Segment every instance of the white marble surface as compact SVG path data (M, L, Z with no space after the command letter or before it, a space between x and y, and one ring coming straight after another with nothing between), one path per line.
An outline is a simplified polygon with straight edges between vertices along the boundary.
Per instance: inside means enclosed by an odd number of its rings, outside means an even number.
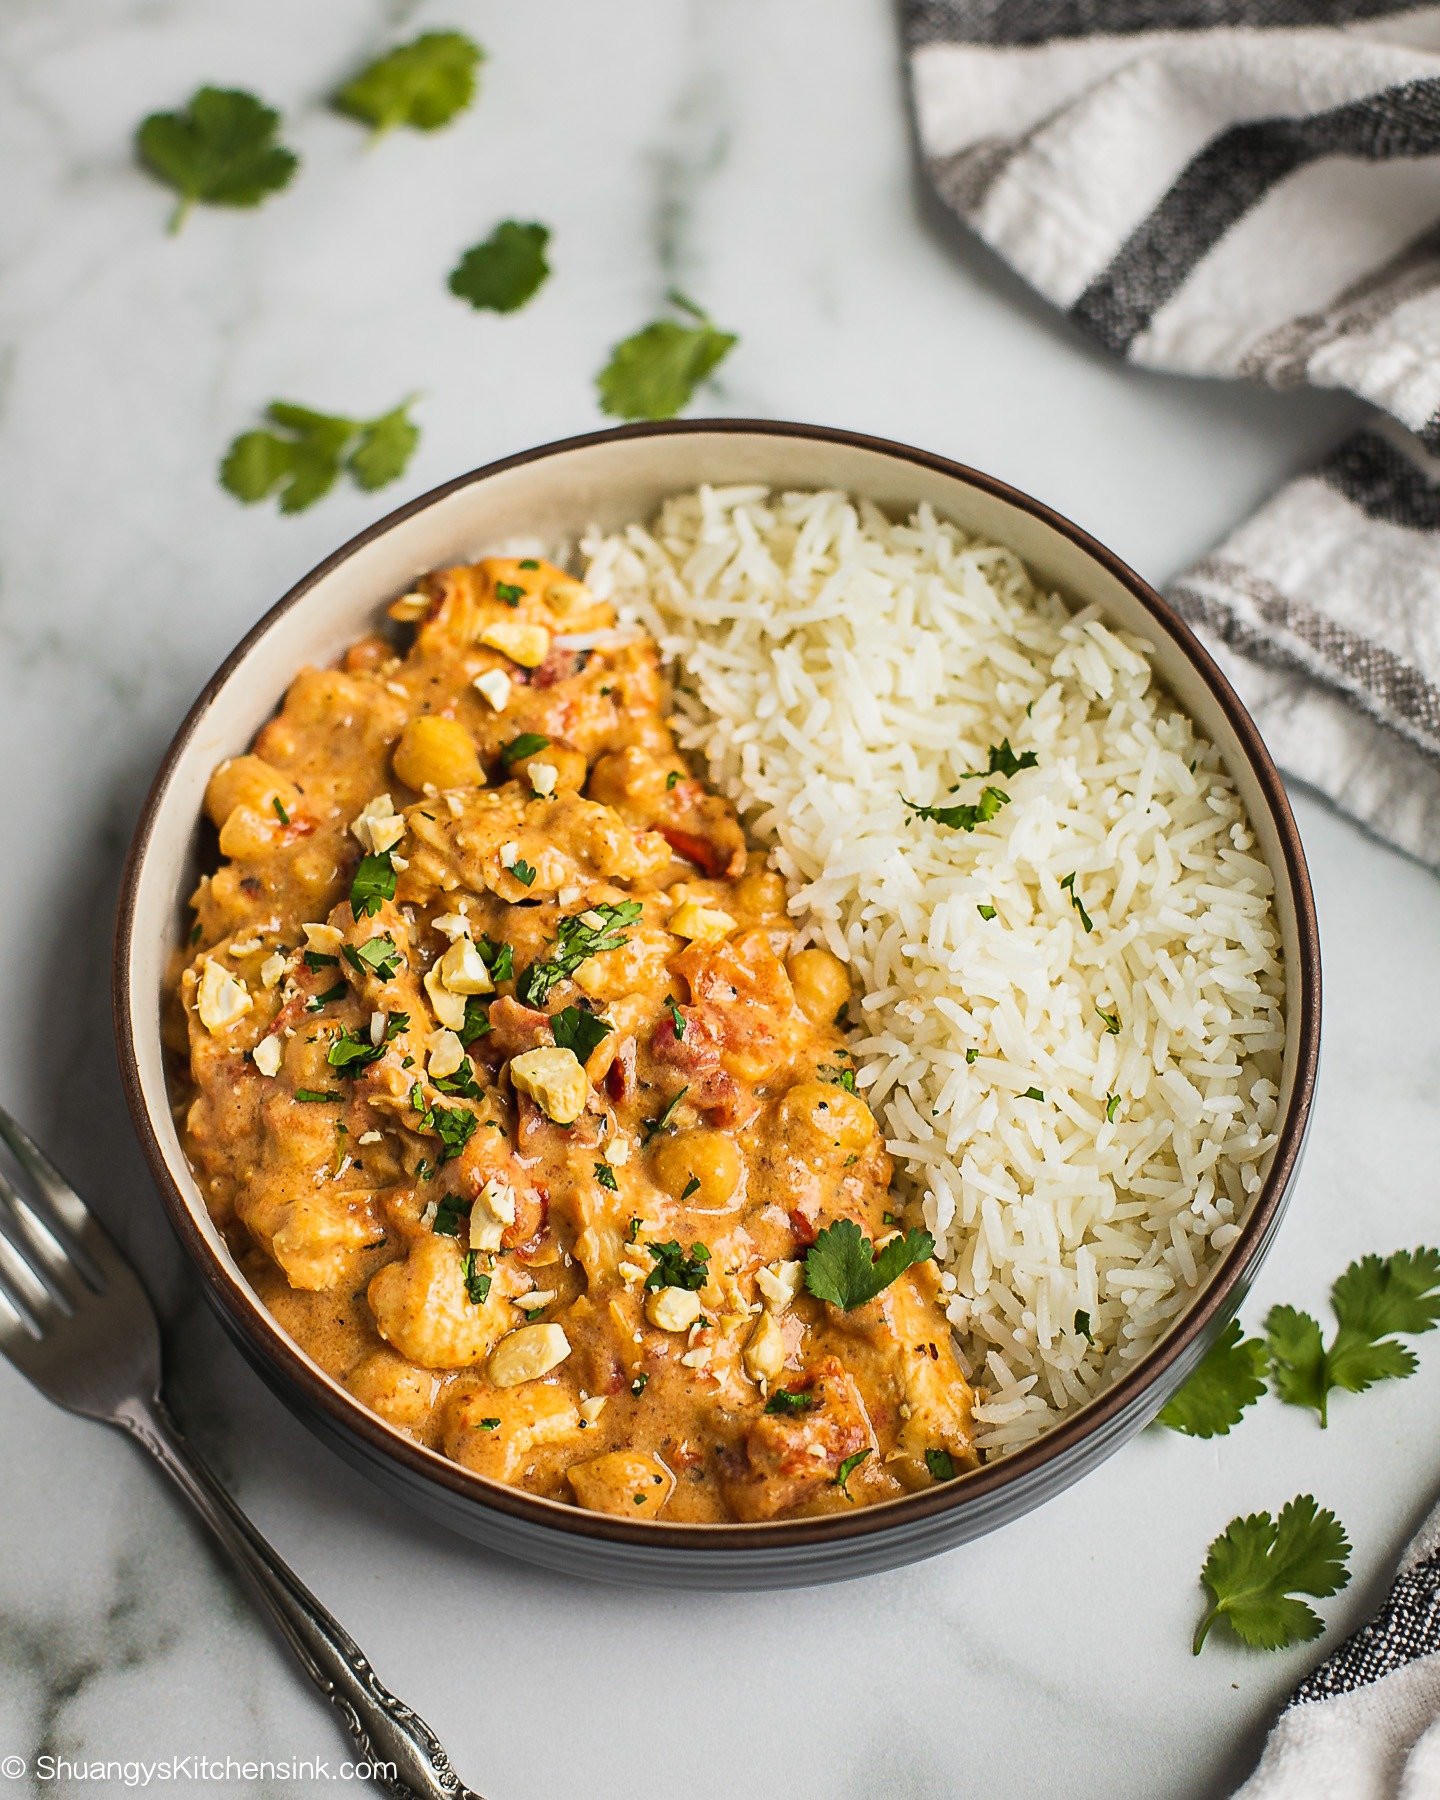
M495 455L599 423L589 384L606 351L678 281L744 337L708 407L857 426L952 453L1020 483L1082 521L1152 577L1165 578L1342 428L1346 401L1187 384L1120 369L1081 343L985 256L931 220L912 182L893 22L885 0L533 0L521 5L359 0L7 0L0 24L0 760L6 772L0 1091L95 1196L167 1303L175 1406L258 1521L493 1800L594 1796L1197 1796L1220 1792L1249 1766L1269 1714L1315 1652L1249 1657L1217 1638L1197 1663L1188 1652L1205 1544L1233 1514L1312 1489L1352 1530L1357 1579L1326 1611L1334 1641L1374 1603L1398 1548L1433 1496L1440 1348L1426 1345L1416 1378L1337 1405L1329 1432L1271 1401L1214 1447L1151 1431L1074 1491L991 1539L903 1573L825 1592L725 1597L600 1590L498 1562L388 1503L316 1444L257 1383L200 1308L164 1228L123 1111L108 1038L108 935L119 861L146 782L179 716L220 656L294 577L389 505ZM0 1754L341 1756L339 1734L128 1445L56 1412L0 1367ZM1310 1155L1290 1216L1245 1316L1280 1298L1315 1307L1349 1256L1433 1238L1440 1047L1440 886L1302 795L1297 802L1318 889L1327 960L1327 1052ZM293 521L235 506L213 479L222 446L275 393L339 410L374 411L420 388L424 443L404 481L380 497L343 491ZM285 109L306 168L292 191L253 214L198 213L178 241L163 236L167 197L130 167L133 124L206 80L253 86ZM333 81L396 29L467 25L490 49L481 103L452 132L376 147L320 105ZM556 276L529 311L507 321L473 315L442 290L453 256L506 215L551 223ZM240 1784L216 1792L330 1792L333 1784ZM55 1782L45 1794L123 1792L108 1783Z

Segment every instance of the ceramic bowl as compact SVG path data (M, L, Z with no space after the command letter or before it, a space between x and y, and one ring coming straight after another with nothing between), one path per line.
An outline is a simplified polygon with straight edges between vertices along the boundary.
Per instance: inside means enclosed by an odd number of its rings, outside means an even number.
M167 1211L208 1298L228 1330L280 1397L339 1452L434 1519L499 1550L571 1573L628 1581L726 1588L809 1584L866 1573L924 1557L1000 1526L1076 1480L1149 1422L1188 1375L1239 1304L1273 1238L1296 1174L1316 1080L1321 975L1316 920L1303 852L1282 784L1255 726L1218 667L1170 606L1112 553L1048 507L990 477L932 454L843 431L771 422L716 420L627 427L529 450L462 476L403 506L337 550L272 607L207 684L171 745L143 810L124 875L114 959L115 1029L128 1102ZM490 1482L421 1447L355 1401L288 1338L246 1285L211 1220L180 1145L172 1115L160 1026L165 957L181 937L196 875L203 790L216 761L245 749L303 664L327 664L372 623L381 604L434 566L471 559L520 534L573 544L584 528L648 519L666 496L698 484L841 488L903 513L926 501L943 517L1014 548L1043 582L1152 641L1159 677L1223 754L1274 876L1287 976L1287 1030L1276 1146L1262 1187L1232 1243L1173 1328L1145 1359L1044 1438L961 1479L879 1505L816 1519L729 1525L648 1524L592 1513Z

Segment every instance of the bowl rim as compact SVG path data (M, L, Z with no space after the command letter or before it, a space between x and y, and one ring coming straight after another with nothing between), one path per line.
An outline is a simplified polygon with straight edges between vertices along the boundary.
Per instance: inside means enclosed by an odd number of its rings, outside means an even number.
M1217 663L1176 609L1113 552L1057 510L994 476L933 452L870 434L818 424L726 417L636 423L565 437L522 450L463 473L402 504L354 535L295 582L255 623L207 681L174 735L145 798L122 872L112 956L112 1008L118 1060L127 1107L171 1225L232 1335L339 1430L454 1498L548 1532L671 1553L786 1549L872 1537L981 1505L989 1495L1035 1477L1092 1438L1103 1441L1152 1385L1232 1309L1269 1242L1291 1186L1305 1137L1317 1077L1320 1033L1321 975L1318 922L1305 854L1281 777L1257 727ZM1165 626L1200 675L1234 731L1273 818L1295 916L1299 955L1297 1015L1286 1020L1297 1050L1294 1087L1265 1181L1234 1243L1228 1246L1205 1290L1155 1347L1108 1387L1036 1440L953 1481L841 1514L791 1520L723 1523L639 1522L591 1512L480 1476L410 1439L320 1373L283 1329L214 1255L170 1172L140 1077L129 975L139 895L158 811L173 774L213 701L253 645L336 568L390 530L458 491L510 470L580 449L638 439L709 434L765 436L855 448L960 481L1035 517L1101 566Z

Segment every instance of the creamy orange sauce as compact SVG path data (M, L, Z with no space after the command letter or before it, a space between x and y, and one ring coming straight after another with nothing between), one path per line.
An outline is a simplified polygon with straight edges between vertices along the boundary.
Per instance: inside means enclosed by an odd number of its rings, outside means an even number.
M655 645L559 570L538 560L491 559L434 573L390 609L394 625L356 642L337 669L303 669L249 753L217 768L205 801L218 833L216 865L194 894L195 934L175 959L170 1030L184 1143L212 1212L263 1300L292 1338L366 1405L406 1433L485 1476L594 1509L643 1519L752 1520L844 1510L942 1480L972 1464L970 1401L927 1261L850 1311L806 1291L803 1260L820 1231L850 1219L877 1245L891 1237L890 1160L853 1078L844 1034L847 971L823 949L798 949L782 882L748 846L732 808L692 774L675 747Z

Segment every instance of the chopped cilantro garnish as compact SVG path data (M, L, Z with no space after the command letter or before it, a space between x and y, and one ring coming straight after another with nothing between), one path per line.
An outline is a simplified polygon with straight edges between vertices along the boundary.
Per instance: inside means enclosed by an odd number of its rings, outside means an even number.
M417 1129L434 1132L441 1139L442 1150L439 1161L442 1165L461 1153L478 1124L476 1115L464 1109L428 1105L418 1082L412 1085L410 1097L412 1109L418 1114Z
M550 738L542 734L534 732L527 732L518 735L503 748L500 754L500 760L508 768L521 759L529 757L548 747L551 742ZM524 590L514 589L517 596Z
M618 1192L618 1182L613 1168L606 1161L597 1161L594 1165L594 1177L600 1185L613 1192Z
M189 935L189 943L192 947L200 941L202 934L202 926L200 921L196 920L191 929Z
M1096 1011L1104 1023L1107 1034L1118 1035L1120 1030L1120 1023L1118 1014L1108 1013L1097 1006Z
M315 1090L304 1088L297 1088L294 1097L296 1101L302 1103L329 1103L342 1102L344 1098L342 1093L332 1090Z
M447 1194L438 1203L432 1222L432 1231L438 1235L458 1237L469 1217L470 1208L462 1198L455 1194Z
M998 774L1008 778L1023 770L1036 767L1039 759L1034 751L1027 751L1017 755L1012 749L1007 735L998 745L989 746L986 769L971 772L964 778L977 778Z
M306 1003L307 1011L318 1012L328 1005L346 996L349 990L345 982L341 981L323 992L314 996Z
M347 1029L332 1043L327 1054L327 1063L345 1078L354 1078L384 1054L384 1044L372 1044L369 1038Z
M283 826L288 826L290 822L290 816L278 796L272 796L272 807Z
M1076 1309L1073 1320L1073 1329L1076 1334L1084 1336L1088 1341L1093 1342L1090 1313L1083 1309Z
M666 790L671 791L684 777L683 772L679 770L673 770L667 773L666 782Z
M1107 1097L1105 1112L1107 1122L1114 1122L1118 1116L1122 1102L1119 1094L1112 1094Z
M1009 795L998 787L988 786L982 790L979 801L973 805L960 803L948 806L920 806L907 800L902 801L914 818L935 822L950 828L972 833L979 824L992 820L1003 806L1009 803Z
M1019 1097L1039 1101L1044 1101L1045 1097L1044 1091L1036 1087L1032 1086L1023 1092Z
M342 949L346 960L355 971L362 976L371 975L382 981L391 979L401 966L404 959L389 934L379 934L358 947L347 945Z
M680 1011L678 1004L673 996L667 996L664 1005L670 1014L675 1037L677 1041L681 1040L685 1037L686 1022Z
M642 1147L647 1146L659 1135L669 1127L681 1103L689 1090L688 1084L679 1089L658 1117L646 1123L642 1130L641 1139Z
M798 1416L810 1410L816 1405L813 1395L805 1391L777 1388L770 1396L764 1409L766 1413L781 1416Z
M393 899L396 889L396 876L391 853L387 851L379 854L367 854L361 858L352 881L350 892L352 911L356 920L378 913L382 904Z
M510 867L509 872L524 886L528 888L535 882L537 872L535 868L523 859L517 859Z
M966 1049L965 1054L965 1060L968 1065L973 1065L978 1059L980 1052L977 1047L971 1047Z
M481 1272L478 1267L478 1252L471 1250L466 1252L462 1259L462 1276L468 1299L473 1304L478 1305L483 1304L488 1297L491 1287L492 1277L487 1273Z
M501 1423L500 1418L492 1416L478 1420L479 1428L485 1430L492 1430L498 1428Z
M1061 879L1060 885L1062 889L1068 891L1071 903L1078 913L1087 935L1094 930L1093 922L1085 907L1084 903L1076 892L1074 886L1077 875L1073 872Z
M303 955L303 959L309 969L315 971L322 967L333 966L338 966L339 960L336 956L317 952L307 949Z
M931 1259L936 1243L929 1232L910 1230L888 1243L876 1256L873 1246L853 1220L841 1219L821 1231L808 1251L805 1263L805 1279L809 1293L849 1311L869 1302L913 1265Z
M524 588L515 584L497 582L495 588L496 596L505 604L513 608L518 606L525 593Z
M857 1092L854 1069L838 1065L836 1066L822 1066L817 1072L821 1080L829 1084L839 1086L852 1095Z
M466 997L463 1022L459 1035L463 1044L469 1044L491 1030L491 1023L488 1014L488 998L473 995Z
M610 1023L578 1006L571 1005L552 1017L550 1023L556 1045L570 1050L583 1065L594 1050L613 1029Z
M928 1471L935 1482L946 1482L955 1479L957 1473L951 1453L943 1449L927 1449L924 1458Z
M632 1216L628 1222L626 1242L637 1243L642 1227L642 1220L637 1216Z
M483 936L476 941L476 946L488 968L494 982L498 985L511 979L513 972L513 947L508 943L500 943Z
M700 1191L701 1183L698 1178L691 1174L680 1196L682 1202L689 1199L693 1193Z
M854 1472L872 1453L873 1446L868 1446L841 1461L833 1485L838 1486L848 1499L852 1498L849 1493L848 1486L849 1479Z
M626 940L629 928L640 920L644 908L638 900L617 903L603 903L580 914L567 917L559 922L552 952L547 958L533 963L524 971L517 986L517 994L522 1003L534 1007L541 1006L551 990L558 982L571 976L582 963L593 956L619 948ZM502 978L492 970L497 981Z
M483 1092L476 1080L474 1067L469 1058L465 1058L458 1069L449 1076L434 1078L434 1085L440 1092L476 1100L483 1098Z
M991 904L982 903L977 906L977 910L980 916L986 921L993 920L997 915L997 909Z
M642 1372L635 1377L630 1386L630 1390L633 1396L638 1397L643 1393L648 1383L649 1378L648 1373Z
M647 1277L644 1286L649 1291L671 1286L697 1292L704 1287L707 1277L706 1265L710 1258L709 1248L701 1242L694 1243L688 1254L675 1239L662 1243L645 1245L646 1250L656 1264Z
M541 565L537 559L531 558L520 559L518 566L523 570L530 571L538 571Z

